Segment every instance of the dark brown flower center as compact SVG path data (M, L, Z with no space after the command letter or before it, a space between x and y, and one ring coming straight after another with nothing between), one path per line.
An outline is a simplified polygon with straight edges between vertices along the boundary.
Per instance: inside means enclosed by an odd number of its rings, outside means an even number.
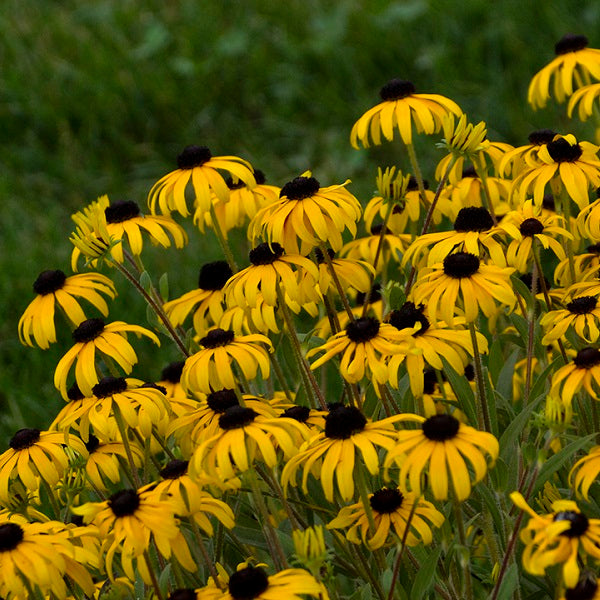
M369 501L373 510L381 514L387 514L395 512L399 508L401 507L404 497L400 491L396 488L383 488L373 493Z
M125 489L127 490L122 490L111 495L108 501L109 506L116 517L121 517L133 515L140 505L140 500L136 491L132 489Z
M125 392L127 389L127 383L125 378L108 376L101 379L92 389L93 394L99 399L106 398L116 394Z
M353 342L358 343L362 343L367 342L377 336L380 328L380 323L376 318L370 317L363 317L349 323L348 324L345 329L347 337Z
M370 291L369 298L369 302L372 303L376 302L382 299L381 290L381 286L379 283L375 283L372 287ZM366 298L366 294L363 292L358 292L356 296L356 305L360 306L364 305Z
M140 209L137 203L133 201L117 201L109 206L104 210L107 223L121 223L136 217L140 216Z
M468 207L460 209L460 210L454 223L454 229L458 232L479 232L486 231L492 228L494 224L491 216L488 210L482 207Z
M199 274L198 287L203 290L212 291L221 290L227 281L233 274L230 267L226 261L216 261L203 265Z
M567 34L562 37L560 41L555 44L555 54L560 55L581 50L587 47L589 42L586 36L574 34Z
M291 418L297 421L304 423L307 421L310 415L310 409L305 406L294 406L285 410L280 416L282 417Z
M412 175L410 175L409 180L407 187L407 191L413 191L418 190L418 182L416 178ZM423 180L423 185L424 189L429 189L429 184L427 180Z
M387 227L385 227L385 232L383 223L376 223L378 224L373 224L370 229L370 231L371 235L376 236L382 235L381 234L383 230L384 231L384 235L393 235L393 232Z
M283 255L284 251L283 247L279 243L275 242L271 243L263 242L249 252L249 259L252 264L256 266L271 264L277 260Z
M571 538L582 536L587 530L589 526L589 522L587 518L584 514L573 511L562 511L555 514L553 521L567 521L570 523L570 527L559 535L562 535Z
M321 249L316 247L315 252L315 256L318 264L322 264L325 263L325 258L323 253ZM334 259L335 255L335 253L331 248L327 248L327 253L330 259Z
M306 177L300 176L285 184L280 191L279 197L281 198L285 197L289 200L301 200L313 196L320 188L320 183L315 177Z
M164 367L161 373L161 380L171 383L176 384L180 382L181 376L185 361L175 361Z
M556 212L556 207L555 200L553 194L549 193L543 196L542 204L542 208L552 212Z
M195 167L203 165L211 159L212 155L208 147L203 146L189 145L177 156L177 164L179 169L192 169Z
M228 408L219 418L219 425L221 429L228 430L241 428L253 422L258 415L253 409L236 405Z
M100 445L100 441L99 440L95 435L91 434L89 436L88 442L85 443L85 446L88 451L89 454L91 454L97 450Z
M46 295L55 292L63 287L66 280L66 276L64 272L60 270L46 270L39 274L33 285L33 292L39 295Z
M595 243L597 244L590 245L586 248L586 252L588 253L600 255L600 243Z
M348 439L354 434L363 431L367 423L367 419L358 408L351 406L346 406L337 404L327 415L325 419L325 436L331 439Z
M528 141L533 145L538 146L551 142L554 138L556 134L555 132L549 129L539 129L541 130L536 130L530 133L528 137Z
M447 256L443 262L443 270L446 275L453 278L468 278L475 274L478 270L480 265L480 261L478 257L472 254L464 252L457 252Z
M174 591L168 596L168 600L197 600L197 594L194 589L187 588L189 589L178 589Z
M11 448L18 451L23 450L32 446L39 441L41 432L39 429L29 428L24 428L17 431L10 440L9 445Z
M24 531L21 526L15 523L8 522L0 525L0 552L5 552L14 550L24 538Z
M269 582L266 573L261 567L249 567L239 570L230 576L228 587L229 592L235 600L251 600L257 597L265 591L269 586Z
M597 304L596 298L591 296L584 296L576 298L570 302L566 306L567 310L572 313L581 315L589 313L596 308Z
M547 144L547 150L553 160L557 162L573 162L580 158L582 154L582 147L578 144L571 145L565 138L560 138Z
M235 335L233 331L217 328L208 332L206 336L200 339L199 343L207 349L212 349L230 344L234 339Z
M67 390L67 396L70 401L82 400L82 399L86 397L84 396L76 382Z
M445 414L439 414L428 418L422 425L423 434L430 440L440 442L452 439L456 436L459 430L460 423L456 418L451 415Z
M590 369L600 364L600 352L597 348L587 347L579 351L573 360L575 365L580 368Z
M567 588L565 592L565 600L592 600L596 597L596 593L598 589L598 585L596 579L586 575L581 579L574 588Z
M176 459L172 459L160 472L160 474L163 479L177 479L187 473L189 461Z
M536 218L528 218L523 221L520 225L519 229L521 234L525 236L533 237L534 235L538 235L542 233L544 229L544 225Z
M405 302L400 309L395 310L391 312L388 318L388 322L399 330L407 328L411 328L415 326L417 322L421 324L421 328L412 335L415 337L421 335L430 327L430 323L423 313L423 306L420 304L418 308L413 302Z
M385 101L399 100L409 96L415 93L415 87L413 83L407 80L393 79L385 84L380 90L380 97Z
M231 190L241 189L247 186L246 185L242 180L237 180L235 183L231 177L227 177L225 180L227 187Z
M430 395L435 392L435 388L438 383L437 377L435 371L431 370L425 370L423 375L424 381L424 394Z
M103 332L105 325L103 320L99 318L94 318L83 321L71 334L76 343L86 343L94 340Z
M475 379L475 372L473 364L467 364L464 369L464 375L468 381L474 381Z
M474 167L475 166L470 165L463 168L462 174L462 178L477 178L479 177Z
M239 402L235 392L233 389L223 389L210 393L207 397L207 403L210 409L216 413L223 413L228 409L234 406L238 406Z

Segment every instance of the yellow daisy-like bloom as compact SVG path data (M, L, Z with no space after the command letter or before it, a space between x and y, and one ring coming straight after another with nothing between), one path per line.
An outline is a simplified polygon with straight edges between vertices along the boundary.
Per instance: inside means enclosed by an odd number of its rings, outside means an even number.
M395 463L399 468L398 480L401 491L411 491L420 495L422 491L422 475L428 473L427 484L436 500L446 500L452 493L458 501L464 501L470 496L472 486L483 479L487 472L488 466L492 467L499 454L498 440L491 434L479 431L461 422L450 414L436 414L426 419L418 415L406 414L403 420L410 420L421 424L421 428L414 430L405 430L398 432L396 444L387 454L384 465L386 475L391 465ZM486 455L490 458L486 462Z
M276 306L269 305L265 300L261 293L259 292L256 299L256 305L253 307L239 306L232 306L226 310L218 324L220 328L233 331L238 336L257 332L266 335L270 332L277 333L281 332L277 317L278 312ZM285 294L285 303L294 313L299 313L304 307L293 301ZM311 316L313 311L308 311Z
M557 57L535 75L530 83L528 91L528 101L534 109L544 107L550 95L550 81L553 77L553 95L559 103L563 103L567 97L573 93L573 81L588 81L592 78L600 81L600 50L588 48L588 39L582 35L566 34L555 46L555 53Z
M342 234L346 228L354 238L357 231L357 222L361 217L362 209L358 199L344 188L350 181L348 180L342 184L321 188L318 180L313 177L308 170L302 175L285 184L281 190L279 200L267 206L258 212L248 227L248 237L254 242L259 236L267 240L272 247L275 242L282 245L286 253L307 255L316 247L324 243L329 244L334 251L339 251L343 245Z
M90 535L90 528L84 527L73 528L58 521L35 522L30 523L20 515L14 514L0 517L0 594L4 598L30 598L30 590L37 590L45 596L65 600L72 591L71 586L75 583L88 598L94 595L94 584L89 570L99 567L98 553L78 542L81 538Z
M589 190L600 186L600 163L597 154L600 147L585 141L578 142L574 135L570 134L563 136L557 135L553 140L539 149L535 160L530 161L513 182L513 189L518 203L523 204L528 194L533 193L533 202L538 206L542 205L546 185L556 179L554 185L562 185L571 199L583 210L589 203Z
M355 239L349 242L342 247L340 254L348 258L365 260L369 265L374 265L380 243L381 235L383 224L382 223L371 226L369 236ZM377 272L381 273L389 263L391 261L400 263L403 255L412 242L412 236L409 234L396 234L388 227L383 235L383 243L381 247L380 254L377 264Z
M327 525L327 529L347 529L346 538L351 542L357 544L364 543L370 550L376 550L384 546L390 536L390 532L394 532L398 540L402 540L406 534L405 544L411 547L420 544L429 545L433 538L431 526L440 527L445 520L443 514L436 510L433 504L408 491L405 495L396 488L389 488L385 487L368 496L375 529L371 531L366 507L361 501L341 509L337 516ZM409 533L405 532L410 518Z
M528 137L529 144L510 149L501 157L498 163L498 172L500 177L511 176L515 177L529 164L534 164L537 160L537 154L542 147L548 143L552 142L557 134L553 130L547 129L542 129L531 132Z
M84 396L88 397L92 395L92 387L98 383L100 378L95 365L96 357L96 351L114 360L123 370L126 374L130 373L137 362L137 357L133 348L128 341L126 335L128 331L134 333L139 337L143 335L150 338L156 345L161 345L158 337L152 332L145 328L120 321L105 324L102 319L96 318L83 321L72 333L75 344L61 359L56 368L54 376L54 385L61 393L63 398L67 401L67 379L71 368L76 362L75 371L76 382Z
M102 552L105 558L105 566L110 579L114 582L114 570L113 565L115 553L119 552L121 556L121 564L124 574L134 581L138 572L146 584L151 584L152 580L145 560L140 560L150 548L150 541L153 540L159 553L168 560L173 554L178 562L189 571L197 571L197 566L192 558L184 538L179 530L172 505L155 497L150 490L143 488L137 491L132 489L125 489L112 494L108 500L101 502L94 502L71 508L74 514L83 516L84 522L93 524L98 527L100 537L103 541Z
M455 102L443 96L435 94L415 94L415 87L412 82L398 79L393 79L381 88L380 95L382 102L370 109L360 117L351 130L350 141L354 148L359 148L359 141L365 148L370 146L370 139L374 145L381 145L381 133L387 141L392 141L396 128L404 144L412 144L412 129L414 125L418 133L432 134L438 132L442 126L443 119L450 113L460 116L463 112Z
M413 331L408 329L402 333L394 327L386 323L380 323L375 317L361 317L347 324L344 330L336 334L324 344L307 352L307 359L320 352L325 353L311 364L312 371L321 366L335 356L341 353L340 372L345 380L351 383L358 383L366 376L371 376L380 384L386 383L390 377L385 362L388 356L399 353L408 354L413 350L414 343L411 335Z
M586 247L584 252L573 257L573 263L575 274L575 282L571 278L570 267L568 258L562 261L555 269L554 278L558 285L565 287L575 284L575 287L569 289L568 296L587 294L591 295L589 289L584 291L581 287L587 287L594 282L587 281L596 277L600 268L600 244L593 244Z
M171 401L171 405L174 412L177 412L176 408L179 402L183 402L185 404L188 399L187 395L180 383L181 375L185 361L174 361L162 369L160 381L156 384L166 389L165 396Z
M503 304L512 309L516 300L510 281L510 275L515 269L483 264L475 254L464 252L456 252L449 255L440 263L434 265L418 279L411 292L412 300L415 305L424 304L433 323L437 323L439 316L448 326L453 327L457 305L463 310L465 321L471 324L477 317L480 310L489 318L498 312L497 303Z
M578 351L572 362L565 365L556 371L552 377L551 390L551 394L559 395L565 405L569 406L575 393L577 393L583 387L588 394L595 400L600 400L595 389L594 383L600 387L600 350L592 347L586 347Z
M212 201L212 192L220 202L227 202L230 194L226 181L219 171L224 171L230 173L232 177L242 181L251 188L256 184L250 163L240 158L233 156L223 156L213 157L209 149L205 146L192 146L186 147L177 158L178 169L164 176L154 184L149 193L148 204L153 215L159 211L164 215L169 215L172 211L176 211L186 218L190 213L187 206L185 193L188 186L191 182L195 196L194 207L204 213L209 211Z
M274 350L272 344L268 337L261 334L252 334L245 336L235 336L232 331L217 328L209 331L205 337L200 340L200 345L204 347L186 360L181 377L181 385L189 392L202 392L208 394L216 390L236 387L236 380L232 367L232 362L236 364L247 380L255 379L259 366L263 379L268 379L270 371L269 352ZM260 345L265 344L267 349Z
M79 274L68 277L60 270L47 270L40 273L33 285L33 289L37 296L28 306L19 321L18 326L19 337L22 343L29 346L34 346L33 339L41 349L47 349L51 343L56 343L56 333L54 320L56 305L62 309L69 320L76 326L87 318L77 299L84 299L101 312L104 316L108 316L108 307L103 295L113 299L116 295L115 287L112 281L105 276L98 273Z
M281 448L285 457L289 458L298 452L297 440L299 435L303 440L309 436L310 430L303 424L292 418L276 417L266 417L251 408L237 405L228 407L219 418L219 432L201 442L190 460L190 476L195 479L206 473L217 478L231 478L250 469L255 460L262 460L270 469L278 464L277 449Z
M562 564L562 571L564 582L567 587L575 587L579 581L580 571L578 557L580 546L584 554L600 560L600 519L590 519L582 513L575 502L566 500L557 500L552 503L552 514L539 515L533 511L519 492L513 492L510 496L515 505L529 514L531 518L520 534L521 539L526 546L522 558L525 570L534 575L543 576L548 567Z
M299 452L288 461L281 474L281 483L285 491L290 483L295 486L298 468L303 470L302 487L303 493L308 494L307 482L310 472L320 482L326 499L330 502L334 502L334 476L342 501L348 501L354 497L354 472L358 450L367 469L373 476L379 473L380 463L376 447L382 447L389 452L396 444L395 440L397 433L393 424L404 419L405 415L398 415L378 421L369 421L357 407L338 405L334 405L325 419L325 430L317 434L302 445Z
M594 576L588 573L583 573L576 585L572 587L568 587L558 600L600 600L600 589L599 580Z
M583 235L592 239L592 240L596 240L600 239L600 199L593 202L588 206L583 209L577 217L577 224Z
M10 448L0 455L0 501L5 505L9 505L11 496L9 486L13 479L18 478L29 491L36 491L40 485L40 478L44 480L49 486L54 487L63 476L69 465L69 455L66 451L67 448L85 458L88 453L82 440L72 434L27 428L16 432L9 442Z
M503 218L498 227L507 232L513 238L506 252L507 264L522 273L529 271L533 258L534 239L545 249L550 249L560 261L566 258L564 247L567 239L574 240L573 235L563 227L565 221L561 216L550 213L543 214L541 207L535 207L532 201L528 200L516 211L512 211ZM563 238L563 243L559 242L557 238Z
M571 117L576 105L579 104L578 111L578 116L581 121L585 121L593 114L594 110L598 106L595 102L600 96L600 83L583 86L574 92L569 101L567 108L567 113L570 119Z
M573 299L566 305L565 309L553 310L542 316L540 323L545 333L541 344L548 344L554 342L563 337L569 328L574 329L578 336L588 343L595 343L600 337L600 309L597 298L592 296L581 296Z
M320 600L330 600L327 591L323 584L307 571L299 568L286 569L269 577L261 566L248 566L244 563L229 579L225 590L220 589L214 583L198 590L196 595L203 600L302 600L305 595L314 597Z
M124 460L128 460L128 456L125 446L122 441L102 441L94 435L90 434L85 446L89 454L85 466L85 473L90 482L99 490L107 490L106 478L114 485L120 482L122 475L119 461L119 457ZM131 446L132 455L137 466L141 466L144 458L142 452L138 450L135 446Z
M106 218L102 204L102 197L91 203L82 210L75 213L71 217L76 225L76 230L70 235L70 241L78 251L77 253L72 253L71 262L71 269L76 272L78 269L77 259L82 254L89 263L96 265L100 259L105 258L113 245L120 242L112 240L107 228Z
M585 457L578 460L573 467L569 475L569 484L587 500L591 485L597 481L600 470L600 446L594 446Z

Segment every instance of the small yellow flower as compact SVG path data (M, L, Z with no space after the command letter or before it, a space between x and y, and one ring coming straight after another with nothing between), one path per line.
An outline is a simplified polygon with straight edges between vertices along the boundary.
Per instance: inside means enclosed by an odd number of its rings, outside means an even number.
M442 143L450 153L463 156L471 156L486 149L489 145L489 141L486 140L487 130L486 123L482 121L475 125L468 122L466 114L461 114L456 125L454 114L449 113L442 119L442 123L444 136Z

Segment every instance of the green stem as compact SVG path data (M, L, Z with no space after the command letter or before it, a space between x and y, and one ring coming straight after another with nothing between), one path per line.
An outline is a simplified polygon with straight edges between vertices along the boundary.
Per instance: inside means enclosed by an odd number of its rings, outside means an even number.
M161 591L156 574L149 555L147 551L144 551L143 555L144 557L154 590L158 599L159 600L164 600L164 597Z
M482 183L483 192L483 204L490 214L492 218L495 227L497 224L497 219L495 215L493 204L492 204L488 181L487 170L485 163L485 160L481 154L478 158L474 157L473 161L475 169Z
M214 581L217 587L219 584L219 577L214 563L209 554L203 539L198 525L195 521L193 515L190 515L189 520L196 543L197 541L197 546L208 569L210 574Z
M421 170L417 159L413 144L405 144L413 172L415 176L417 183L420 195L421 200L424 207L428 207L428 202L425 190L424 183Z
M463 515L459 502L454 499L454 509L458 530L460 543L464 548L468 550ZM467 600L473 600L473 596L472 581L470 565L470 552L469 554L469 562L463 570L465 576L464 581L464 593Z
M350 306L348 298L346 293L342 286L333 264L332 260L325 245L321 243L320 249L326 264L330 273L339 296L341 300L350 322L354 322L355 317Z
M526 374L524 394L524 403L525 407L529 403L531 387L533 361L534 355L534 341L537 297L536 299L538 282L541 278L538 269L537 262L534 262L532 274L532 284L531 288L532 298L532 305L528 312L528 335L527 346L526 369Z
M137 488L141 487L142 483L139 477L139 473L135 464L132 451L131 452L130 442L123 417L117 402L113 402L113 413L124 445L131 473L131 477L136 487Z
M473 352L475 376L478 399L478 407L481 407L480 421L479 426L489 432L491 432L491 423L484 381L483 368L481 360L481 355L478 346L476 331L474 323L472 322L468 324L473 348Z
M210 204L210 214L214 231L217 237L226 258L226 260L234 274L238 272L239 270L230 246L225 235L224 235L219 223L212 201Z

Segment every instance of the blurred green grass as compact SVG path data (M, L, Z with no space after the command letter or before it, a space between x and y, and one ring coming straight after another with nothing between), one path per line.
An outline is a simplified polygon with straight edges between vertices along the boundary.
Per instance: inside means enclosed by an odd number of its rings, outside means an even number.
M270 182L280 185L309 168L325 186L353 178L352 192L368 199L377 165L408 165L397 144L358 152L349 147L348 134L355 119L378 101L378 88L394 76L414 81L418 91L445 94L458 102L474 121L487 120L490 138L520 145L532 129L549 126L565 132L574 128L555 104L535 114L524 102L530 77L552 59L554 43L566 33L586 33L592 46L599 47L600 6L596 0L564 0L560 2L413 0L400 1L366 0L214 1L98 0L94 2L41 0L5 0L0 9L0 157L0 192L4 210L0 225L1 252L0 397L0 442L21 426L46 427L61 403L52 385L53 369L70 344L68 333L49 352L21 347L16 334L18 318L32 297L31 286L39 272L52 267L68 270L70 214L101 194L138 200L143 206L150 184L173 167L176 154L189 143L209 145L214 154L241 155L266 172ZM151 253L150 264L158 275L176 261L176 271L170 273L174 295L195 287L198 264L220 255L213 242L197 242L185 253ZM144 321L145 309L127 293L112 308L111 318ZM152 348L142 345L143 360L149 371L138 376L155 377L160 368ZM427 151L426 174L437 160L429 139L418 142Z

